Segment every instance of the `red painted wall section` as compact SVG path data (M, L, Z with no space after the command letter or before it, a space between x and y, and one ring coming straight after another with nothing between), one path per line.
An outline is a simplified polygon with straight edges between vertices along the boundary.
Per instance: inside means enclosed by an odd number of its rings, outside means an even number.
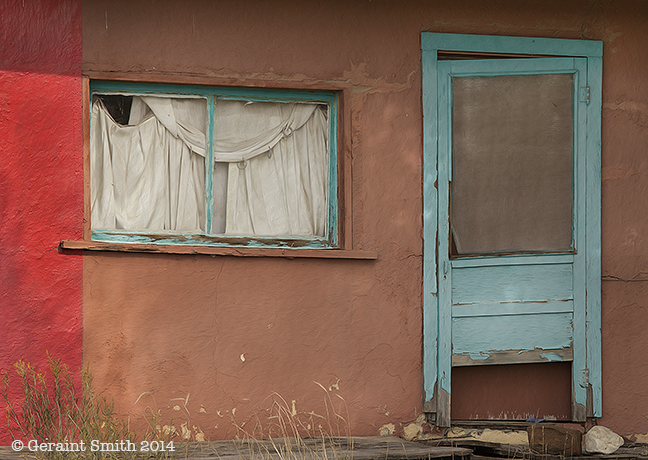
M14 376L9 397L17 402L21 392L12 367L17 360L24 360L44 369L46 365L46 351L64 362L78 375L82 354L81 310L82 258L75 254L59 255L56 249L60 239L81 239L83 204L81 77L81 1L11 0L0 2L0 327L0 372L8 371ZM4 403L0 402L0 444L7 445L11 440L6 424Z

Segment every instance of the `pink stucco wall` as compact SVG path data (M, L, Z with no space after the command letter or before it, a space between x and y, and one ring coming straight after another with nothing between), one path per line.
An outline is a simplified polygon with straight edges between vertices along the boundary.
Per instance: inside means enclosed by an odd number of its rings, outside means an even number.
M424 31L592 39L604 41L603 174L603 309L604 423L626 435L648 432L648 402L641 402L643 369L648 366L641 337L617 339L630 317L638 324L646 304L641 293L643 282L624 283L621 279L640 279L648 256L647 221L641 209L648 182L645 163L647 92L644 77L648 60L641 58L648 43L646 3L631 0L615 4L586 0L567 2L438 1L434 2L336 1L312 3L279 0L268 2L182 2L151 10L142 2L89 1L84 6L84 72L111 72L124 78L179 80L197 77L233 84L342 85L349 89L351 156L351 229L355 248L378 251L376 262L216 258L200 256L89 255L84 258L85 358L96 367L99 380L128 407L145 390L158 394L158 405L191 393L191 421L215 438L234 434L229 416L235 408L243 419L263 407L272 391L280 393L300 410L321 409L322 391L311 382L339 385L332 390L344 397L353 434L376 434L381 424L407 422L421 412L422 142L420 33ZM525 393L505 390L524 387L559 416L568 415L569 377L561 366L547 366L535 385L520 372L509 372L503 384L471 391L477 380L467 371L457 375L460 414L468 418L484 412L476 404L485 398L501 401L501 411L520 417ZM488 381L502 381L496 370L487 372ZM621 388L632 381L632 391Z
M14 376L9 396L16 402L20 395L20 385L13 372L12 364L21 359L45 368L47 351L67 365L76 374L81 365L81 308L82 258L80 254L58 254L57 245L62 238L81 238L82 206L81 61L81 6L79 1L42 1L8 1L0 4L0 370ZM4 403L0 401L0 445L11 441L4 419Z

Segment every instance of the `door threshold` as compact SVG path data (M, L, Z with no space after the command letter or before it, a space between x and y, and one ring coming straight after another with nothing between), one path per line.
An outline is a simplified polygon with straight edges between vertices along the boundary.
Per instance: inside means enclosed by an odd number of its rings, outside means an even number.
M483 429L488 428L499 429L526 430L526 428L534 423L522 420L451 420L451 426L455 426L467 428ZM548 423L556 425L577 425L585 427L586 422L575 422L568 420L546 420L541 423Z

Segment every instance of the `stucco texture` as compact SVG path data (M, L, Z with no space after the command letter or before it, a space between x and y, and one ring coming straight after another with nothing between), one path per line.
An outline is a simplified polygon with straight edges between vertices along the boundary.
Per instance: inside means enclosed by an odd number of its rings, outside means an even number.
M0 373L8 372L12 379L8 397L15 404L21 400L22 386L11 366L21 359L43 369L47 366L47 352L68 366L77 379L82 356L81 314L82 256L78 254L59 255L57 248L60 239L81 239L83 183L82 165L81 84L81 4L74 1L43 1L23 2L13 1L0 3L0 330ZM0 401L0 445L12 440L6 427L4 401Z
M326 415L326 401L332 401L353 435L377 435L380 425L407 423L422 411L422 135L420 35L423 31L603 40L604 45L603 130L603 417L599 422L627 436L648 432L648 398L643 398L642 377L648 358L640 331L647 302L644 293L648 243L643 205L648 182L645 148L648 143L647 30L648 4L644 1L558 1L536 2L482 1L262 1L256 2L218 1L151 2L106 0L83 2L83 72L152 81L200 78L239 85L296 87L327 84L347 91L344 139L349 144L345 217L354 249L377 251L376 261L254 258L86 253L83 258L84 361L91 365L97 386L116 398L120 412L143 413L147 406L162 410L163 418L186 424L192 439L201 433L210 439L232 437L245 421L248 428L257 414L263 422L273 398L283 397L291 409ZM521 395L503 403L500 411L518 418L524 413L523 392L508 391L521 386L541 394L538 401L560 416L570 392L569 377L561 366L547 366L546 373L558 380L548 387L533 383L524 373L514 372L487 391L471 392L469 385L480 386L478 375L462 370L463 416L470 418L486 413L479 400L510 394ZM627 335L629 321L636 327L636 342Z

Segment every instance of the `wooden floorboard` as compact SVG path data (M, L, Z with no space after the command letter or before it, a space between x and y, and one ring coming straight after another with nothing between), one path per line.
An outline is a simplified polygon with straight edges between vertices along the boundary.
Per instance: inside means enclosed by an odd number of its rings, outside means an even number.
M240 440L175 443L176 450L166 458L172 459L201 460L393 460L485 460L512 459L535 460L566 460L558 455L544 455L530 452L527 447L463 439L445 439L423 442L411 442L395 437L384 437L363 437L327 438L324 443L321 438L304 438L297 441L293 438L283 438L249 441ZM612 455L583 455L569 460L648 460L648 445L633 445L622 447ZM34 459L36 454L25 448L22 452L14 452L10 446L0 447L0 460ZM147 455L141 454L138 458L145 459ZM95 458L88 454L87 459Z
M529 450L528 446L514 445L476 440L468 439L446 438L438 440L428 440L426 442L432 445L443 446L450 446L466 448L473 451L471 460L509 459L538 460L565 460L565 457L559 455L543 454L536 453ZM580 456L570 457L566 457L570 460L648 460L648 445L642 444L636 444L622 447L612 454L584 454Z
M396 437L377 437L328 438L324 441L318 438L305 438L298 441L290 438L279 438L270 440L240 441L241 440L179 443L175 443L176 450L168 458L192 460L362 460L470 460L472 450L464 448L433 446L415 442L406 441ZM35 458L35 453L25 449L21 452L14 452L11 447L0 447L0 460L10 460ZM143 454L140 458L146 458Z
M505 458L512 459L521 458L528 459L530 451L527 446L515 445L493 442L482 441L473 439L465 439L449 438L451 439L433 440L426 441L429 445L458 447L467 448L473 451L473 459L477 456Z

